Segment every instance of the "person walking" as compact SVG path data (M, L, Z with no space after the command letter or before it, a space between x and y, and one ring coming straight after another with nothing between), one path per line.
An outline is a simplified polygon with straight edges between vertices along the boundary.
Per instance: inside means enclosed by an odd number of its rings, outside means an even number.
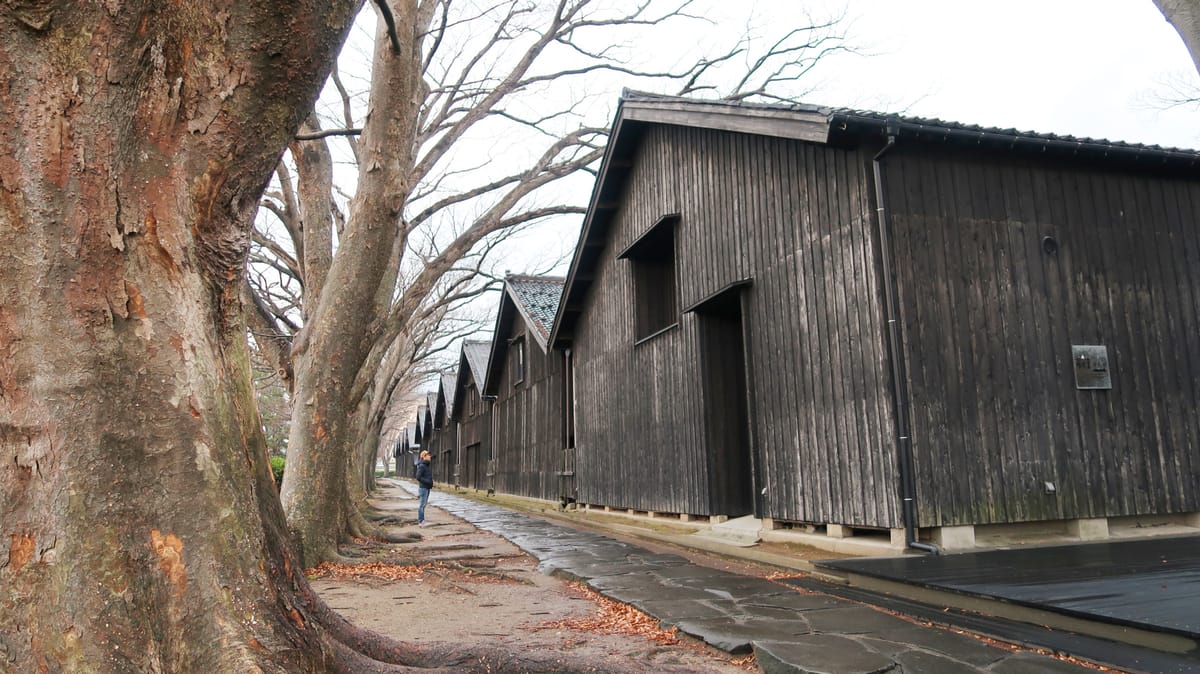
M428 451L423 451L420 452L416 473L416 477L419 487L418 526L426 526L425 515L425 510L433 484L432 472L430 465L431 456Z

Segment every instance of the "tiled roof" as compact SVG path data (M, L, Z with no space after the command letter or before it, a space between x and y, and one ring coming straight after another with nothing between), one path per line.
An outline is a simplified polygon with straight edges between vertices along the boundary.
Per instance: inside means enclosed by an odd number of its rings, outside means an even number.
M445 413L448 418L452 414L454 395L454 389L456 382L457 372L440 375L440 395L446 407Z
M537 331L539 341L545 349L558 307L565 279L561 277L539 276L524 276L512 275L506 279L518 309L525 317L528 323Z
M463 350L471 370L471 373L475 380L478 390L482 390L485 383L488 359L491 345L489 341L477 341L473 340L464 342Z
M427 427L426 421L428 416L428 409L425 404L421 404L418 408L415 423L417 432L421 437L423 441L429 430Z

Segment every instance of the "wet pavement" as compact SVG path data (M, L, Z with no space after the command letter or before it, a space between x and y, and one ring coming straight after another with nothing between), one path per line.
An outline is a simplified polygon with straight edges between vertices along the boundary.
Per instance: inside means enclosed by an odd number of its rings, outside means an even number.
M1002 599L1006 602L1059 612L1066 615L1200 640L1200 536L1171 537L972 552L950 555L836 560L821 562L819 566L972 595Z
M597 533L576 529L527 514L434 490L429 504L508 540L539 561L542 572L581 582L607 597L632 605L664 624L734 655L753 651L764 673L821 673L826 674L932 672L948 674L986 672L998 674L1087 672L1096 670L1026 650L998 647L960 632L905 618L854 600L819 591L822 584L808 579L796 585L732 573L695 564L681 555L659 553ZM415 484L397 481L406 491L415 492Z

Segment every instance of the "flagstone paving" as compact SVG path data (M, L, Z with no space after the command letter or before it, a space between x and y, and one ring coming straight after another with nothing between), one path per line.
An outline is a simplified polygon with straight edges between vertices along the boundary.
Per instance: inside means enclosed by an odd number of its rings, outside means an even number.
M435 490L430 504L510 541L539 561L540 571L581 582L609 598L629 604L684 633L733 654L754 652L761 669L769 674L799 673L844 674L898 672L978 673L1037 672L1057 673L1088 672L1096 670L1033 652L1003 648L935 626L910 621L860 603L792 587L768 579L746 576L698 565L679 555L657 553L598 533L583 531L526 514ZM406 490L415 491L415 485L399 482Z

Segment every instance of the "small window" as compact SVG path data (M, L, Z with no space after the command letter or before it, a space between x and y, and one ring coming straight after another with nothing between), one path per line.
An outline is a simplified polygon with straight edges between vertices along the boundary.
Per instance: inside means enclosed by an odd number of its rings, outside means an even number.
M512 347L513 359L512 363L513 369L513 378L514 385L520 384L524 381L526 374L526 358L525 341L522 337L513 342Z
M466 390L468 415L470 417L476 416L478 409L477 407L478 403L478 396L473 385L469 385Z
M678 323L678 314L676 285L675 226L679 219L678 213L663 217L641 237L618 256L630 260L633 279L633 295L635 318L636 340L645 339Z

